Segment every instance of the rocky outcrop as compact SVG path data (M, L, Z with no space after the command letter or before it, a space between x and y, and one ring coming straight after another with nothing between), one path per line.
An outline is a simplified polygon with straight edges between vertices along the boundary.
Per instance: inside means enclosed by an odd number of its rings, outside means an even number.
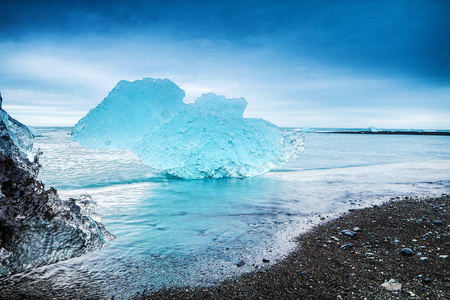
M99 249L105 246L108 241L115 238L100 221L100 217L94 212L95 204L87 194L77 199L61 200L53 187L47 190L42 182L36 179L40 168L38 157L39 153L30 160L29 158L33 143L33 136L26 126L12 118L1 108L2 100L0 94L0 183L1 187L0 200L0 274L6 275L24 270L49 264L81 255L87 252Z

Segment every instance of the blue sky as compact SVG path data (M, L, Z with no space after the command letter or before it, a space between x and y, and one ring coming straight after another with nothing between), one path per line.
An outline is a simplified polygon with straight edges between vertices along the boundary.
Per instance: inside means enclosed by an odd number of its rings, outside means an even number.
M72 125L103 99L120 79L135 80L145 77L169 78L186 91L186 102L191 102L204 93L213 92L230 97L245 97L249 103L245 116L265 118L281 126L341 127L422 128L450 129L450 6L450 1L435 0L363 1L149 1L4 1L0 1L0 90L3 96L5 110L26 124L37 126Z

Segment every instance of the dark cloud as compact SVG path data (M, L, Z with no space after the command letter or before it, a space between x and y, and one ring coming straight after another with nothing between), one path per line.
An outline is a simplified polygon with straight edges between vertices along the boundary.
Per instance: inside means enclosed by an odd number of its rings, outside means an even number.
M437 0L369 1L222 1L83 1L68 0L64 1L2 1L0 5L0 36L2 40L14 40L36 35L48 35L67 38L73 36L93 35L111 37L130 34L153 35L157 34L177 40L205 39L213 41L226 41L232 43L235 51L244 48L267 46L276 50L275 54L291 59L293 64L303 61L296 58L307 58L331 65L383 73L396 73L446 84L450 81L450 2Z
M378 0L250 1L181 1L66 0L52 1L4 1L0 2L0 87L9 109L33 124L63 124L58 114L73 113L63 125L71 125L99 102L120 79L134 80L144 77L169 77L186 90L190 102L204 92L214 92L232 97L245 96L249 102L248 115L269 119L283 126L305 125L330 126L363 126L448 128L450 71L450 0ZM35 119L38 111L49 111L39 122Z

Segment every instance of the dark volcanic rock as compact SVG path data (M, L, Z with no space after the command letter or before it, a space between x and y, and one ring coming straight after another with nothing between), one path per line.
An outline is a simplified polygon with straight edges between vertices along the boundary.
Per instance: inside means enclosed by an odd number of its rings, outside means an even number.
M10 117L5 111L0 109L0 183L1 187L0 200L0 274L9 274L71 258L104 247L107 241L114 238L99 221L100 217L94 213L95 204L87 194L77 199L61 200L55 189L45 190L44 184L36 179L40 168L37 154L32 162L27 158L33 146L33 136L26 126Z
M412 256L413 254L412 250L408 248L404 248L399 252L402 254L408 256Z
M245 265L245 262L242 260L238 262L237 265L239 267L241 267Z

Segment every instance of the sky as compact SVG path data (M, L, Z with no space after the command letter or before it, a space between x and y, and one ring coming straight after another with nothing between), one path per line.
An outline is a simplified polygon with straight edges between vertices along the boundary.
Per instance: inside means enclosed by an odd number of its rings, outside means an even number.
M388 0L245 1L162 0L156 1L91 0L39 1L1 0L0 5L0 89L3 99L3 107L9 114L25 124L35 126L72 126L107 96L109 91L122 79L133 81L146 77L170 79L186 91L185 102L190 103L203 94L211 92L228 97L245 97L249 105L244 116L262 118L284 127L356 127L450 129L450 0Z

